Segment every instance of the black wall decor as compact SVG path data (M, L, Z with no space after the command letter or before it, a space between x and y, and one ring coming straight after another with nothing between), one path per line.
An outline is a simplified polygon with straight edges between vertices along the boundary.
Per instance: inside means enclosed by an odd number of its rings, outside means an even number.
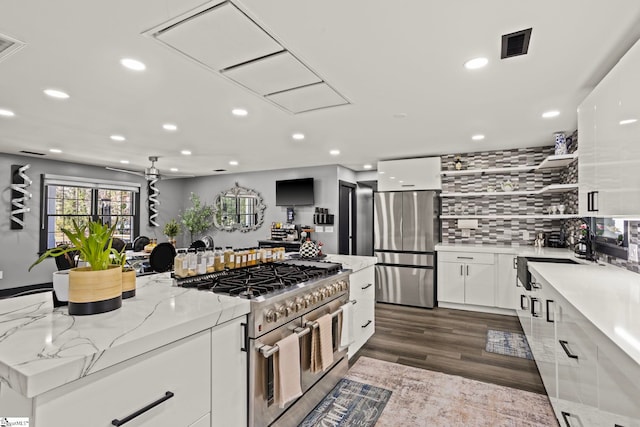
M18 165L11 165L11 177L12 181L11 188L11 215L10 228L14 230L20 230L24 228L24 213L30 212L30 208L26 206L26 201L32 198L32 194L26 190L31 185L32 181L26 174L26 170L30 168L30 163L22 166Z

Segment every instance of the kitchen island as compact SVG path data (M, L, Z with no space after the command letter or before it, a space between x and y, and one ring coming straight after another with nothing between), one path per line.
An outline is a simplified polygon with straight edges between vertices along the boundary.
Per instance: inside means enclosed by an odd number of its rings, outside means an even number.
M69 316L66 307L53 308L51 292L47 292L0 301L0 416L21 416L30 418L31 426L64 426L110 425L112 420L125 417L162 397L167 399L139 425L209 425L208 419L229 420L228 425L247 425L239 421L246 410L246 353L241 353L244 339L241 325L250 309L249 300L176 287L168 273L138 277L136 297L124 301L122 308L108 313L89 316Z

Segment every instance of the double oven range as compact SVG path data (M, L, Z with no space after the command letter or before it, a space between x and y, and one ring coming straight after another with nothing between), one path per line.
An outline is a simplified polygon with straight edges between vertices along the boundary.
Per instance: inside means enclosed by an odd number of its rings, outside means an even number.
M249 405L249 427L284 426L297 426L346 373L348 366L347 349L340 349L339 318L342 305L349 303L349 270L343 270L341 264L321 261L299 260L289 260L279 262L179 279L178 285L250 299L251 307L246 328L246 349L248 353ZM302 396L280 409L276 399L274 354L278 351L277 342L290 334L298 334L300 341L300 361ZM333 315L334 362L327 371L311 372L310 367L311 343L311 331L315 326L315 320L328 313Z

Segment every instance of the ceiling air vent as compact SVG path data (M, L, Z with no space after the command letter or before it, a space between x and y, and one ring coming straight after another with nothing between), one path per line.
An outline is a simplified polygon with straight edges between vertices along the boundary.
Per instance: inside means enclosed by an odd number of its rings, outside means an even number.
M532 30L532 28L531 28L508 34L502 36L502 40L501 59L527 54Z
M41 156L45 156L45 154L43 153L29 151L23 150L21 150L20 153L31 155Z
M1 60L15 52L23 47L24 47L24 43L12 38L2 34L0 34L0 60Z

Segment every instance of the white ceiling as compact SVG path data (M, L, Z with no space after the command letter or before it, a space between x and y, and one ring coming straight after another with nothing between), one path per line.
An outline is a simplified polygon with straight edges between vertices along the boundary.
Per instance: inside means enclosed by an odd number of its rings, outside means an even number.
M3 0L0 6L0 33L25 42L27 46L0 61L0 108L15 111L15 117L0 117L0 152L15 153L24 150L47 153L47 158L140 170L149 165L148 155L160 155L157 165L163 173L173 166L186 174L209 175L219 168L240 172L338 163L357 171L380 160L459 152L546 145L552 145L554 132L577 129L576 106L640 35L640 0L541 0L533 2L506 0L394 0L327 0L314 2L295 0L232 0L233 4L269 33L273 39L351 103L343 106L293 114L216 72L181 55L144 33L192 10L204 8L205 2L194 0L116 0L106 1L66 0ZM500 60L501 35L533 27L529 55ZM470 71L462 67L465 60L484 55L491 61L485 69ZM118 61L125 56L145 62L147 71L136 72L123 68ZM49 99L42 91L51 87L67 91L72 97L66 100ZM238 71L228 74L268 88L273 80L261 82ZM240 106L250 111L247 117L234 117L229 111ZM555 119L541 119L542 112L553 109L561 111ZM171 133L161 129L164 122L176 123L180 130ZM127 142L110 141L111 134L125 135ZM297 131L307 135L302 142L290 138ZM484 141L471 141L472 134L486 134ZM203 38L199 50L207 51L207 40ZM189 157L179 154L184 148L193 151ZM50 154L49 148L61 149L63 154ZM340 156L330 156L330 149L339 149ZM131 161L124 167L119 160ZM230 167L231 159L240 163Z

